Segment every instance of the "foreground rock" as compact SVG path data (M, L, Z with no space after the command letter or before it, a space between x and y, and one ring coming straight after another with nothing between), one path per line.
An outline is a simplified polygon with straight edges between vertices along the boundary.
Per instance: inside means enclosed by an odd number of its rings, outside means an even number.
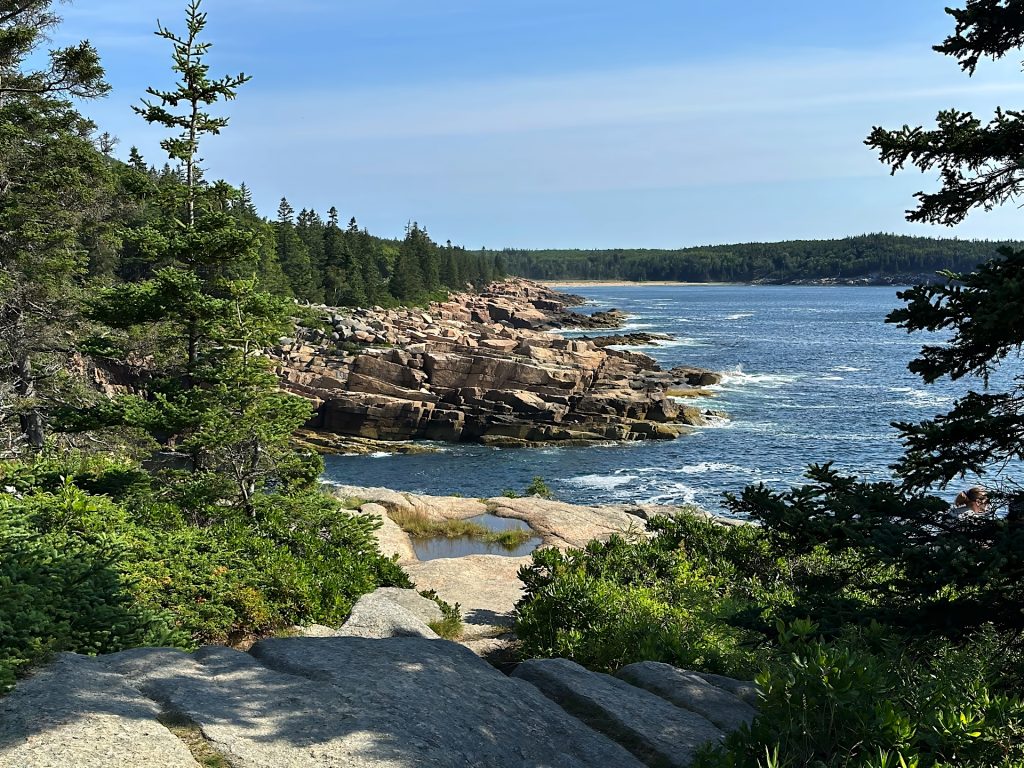
M248 654L224 648L205 648L193 655L166 649L145 649L104 657L102 664L181 717L197 724L215 749L238 768L402 766L605 766L640 766L639 762L613 741L593 731L540 694L536 689L508 678L459 645L404 636L378 640L348 637L263 640ZM166 765L158 760L143 765Z
M614 677L590 672L566 660L536 660L522 663L510 679L457 643L406 636L372 638L347 636L268 639L258 643L248 653L218 646L203 648L193 654L166 648L142 648L95 658L66 654L25 682L0 704L0 768L114 768L121 765L196 768L200 762L242 768L426 768L474 766L493 768L578 768L688 766L699 747L720 742L722 732L701 716Z
M570 661L562 659L528 660L517 667L514 676L533 683L547 696L594 728L622 744L648 765L685 767L691 763L699 750L708 744L720 742L725 734L701 715L675 706L661 697L610 676L594 673Z
M691 425L702 423L699 409L682 409L668 393L671 388L689 385L690 375L661 371L652 358L633 352L599 348L589 341L564 339L541 330L566 321L600 328L619 325L622 313L587 316L566 312L564 296L529 281L513 280L494 285L482 294L457 294L425 311L406 309L361 309L345 311L324 307L324 329L300 329L295 337L284 339L275 356L283 388L313 401L318 409L310 428L336 437L305 436L306 441L318 450L364 452L380 449L380 441L430 440L516 446L553 442L572 443L676 438Z
M660 664L627 666L622 675L657 689L658 694L560 659L527 661L508 678L465 647L424 634L422 621L436 615L436 606L410 590L380 589L360 600L350 619L334 636L324 627L310 628L319 635L262 640L246 652L213 645L191 654L168 648L142 648L95 658L63 654L0 702L0 768L103 768L127 765L185 768L215 764L243 768L395 768L483 766L498 768L552 768L688 766L699 747L720 742L723 732L693 709L693 685L702 686L698 703L725 702L745 713L739 700L687 672ZM508 647L508 637L476 641L478 652L502 655ZM709 717L723 717L717 704L708 708ZM738 681L718 677L724 686L744 686Z
M199 764L185 746L160 721L161 708L117 675L106 670L100 661L73 654L61 654L51 665L19 684L14 692L0 700L0 765L4 768L111 768L115 766L160 766L168 768L198 768Z
M699 675L658 662L641 662L625 666L617 672L616 676L635 686L649 691L669 701L675 705L698 713L724 731L731 731L750 724L758 713L753 707L729 691L712 684ZM720 678L721 683L747 686L751 684L732 680L728 678Z

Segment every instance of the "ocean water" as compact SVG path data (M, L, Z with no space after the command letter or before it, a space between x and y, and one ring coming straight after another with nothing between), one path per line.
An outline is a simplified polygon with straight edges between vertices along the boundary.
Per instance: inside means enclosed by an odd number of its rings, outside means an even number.
M672 334L674 340L657 347L637 347L667 368L686 363L727 373L713 397L695 403L727 411L731 419L672 441L574 448L495 449L476 445L441 445L440 453L410 456L326 456L325 480L418 492L485 497L510 489L522 492L534 476L542 476L559 498L580 503L628 502L693 503L714 511L720 508L723 492L738 492L753 482L780 489L800 482L808 464L833 461L838 468L871 480L890 477L889 466L902 452L892 421L919 421L946 411L968 388L982 389L979 379L926 385L905 369L922 344L942 337L907 332L883 322L887 313L900 304L893 287L773 286L592 286L570 289L590 300L584 312L616 307L630 314L626 329ZM1010 378L1005 373L992 382L996 386Z

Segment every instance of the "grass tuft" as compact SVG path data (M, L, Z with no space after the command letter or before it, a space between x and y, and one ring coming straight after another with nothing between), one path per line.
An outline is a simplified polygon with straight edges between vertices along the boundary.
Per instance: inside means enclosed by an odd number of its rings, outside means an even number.
M508 550L513 550L522 545L532 537L531 531L520 529L494 531L479 523L461 519L435 520L416 510L391 510L388 515L401 529L414 538L471 538L478 539L490 544L496 544Z

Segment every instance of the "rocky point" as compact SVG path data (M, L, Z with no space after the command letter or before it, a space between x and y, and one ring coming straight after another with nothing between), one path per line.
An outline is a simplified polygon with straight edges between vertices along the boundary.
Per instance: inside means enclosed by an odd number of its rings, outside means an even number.
M625 315L614 310L587 316L567 309L581 300L526 280L512 279L493 284L481 293L456 294L425 309L346 309L312 307L319 319L297 328L294 337L284 338L274 354L282 386L289 392L311 399L316 406L311 443L321 450L348 450L351 442L426 440L481 443L511 446L553 442L578 443L672 438L720 413L680 405L676 397L691 388L715 383L719 375L693 367L663 371L649 355L607 347L599 341L562 338L548 330L567 327L612 328L620 325Z

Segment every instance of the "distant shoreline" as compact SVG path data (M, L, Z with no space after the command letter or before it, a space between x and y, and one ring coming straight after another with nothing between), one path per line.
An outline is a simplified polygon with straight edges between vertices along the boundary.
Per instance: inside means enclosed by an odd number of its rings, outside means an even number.
M571 280L535 280L535 282L548 286L582 287L595 286L621 287L638 286L731 286L748 285L747 283L735 282L694 282L672 281L638 281L616 280Z

